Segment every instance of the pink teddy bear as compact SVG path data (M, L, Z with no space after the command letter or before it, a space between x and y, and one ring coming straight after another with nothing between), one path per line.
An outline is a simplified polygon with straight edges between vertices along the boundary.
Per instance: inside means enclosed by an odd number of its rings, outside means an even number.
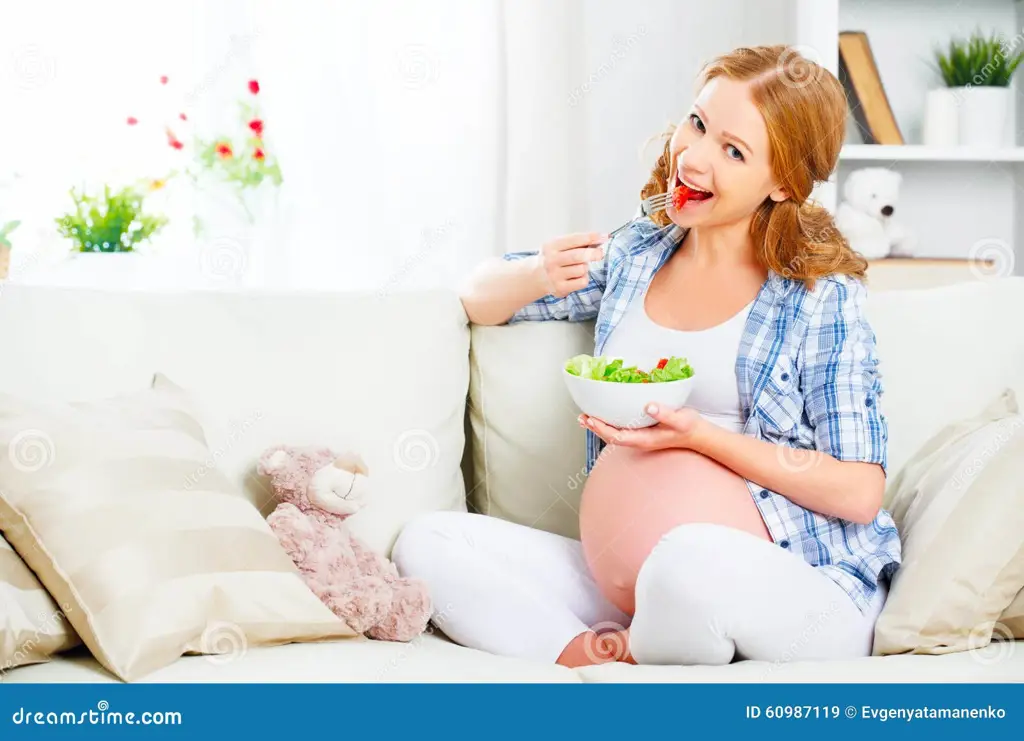
M352 454L337 455L328 448L293 448L275 445L260 457L258 472L269 477L280 503L268 518L268 523L314 594L356 632L381 640L410 641L424 631L433 612L427 588L421 581L400 577L394 564L365 545L350 532L345 520L365 505L368 492L368 469L359 456Z

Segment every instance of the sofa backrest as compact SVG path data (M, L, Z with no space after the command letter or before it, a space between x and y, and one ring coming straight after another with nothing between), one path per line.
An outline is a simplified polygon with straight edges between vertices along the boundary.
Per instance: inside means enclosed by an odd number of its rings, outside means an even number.
M584 479L585 435L576 422L577 411L566 390L559 371L565 359L577 353L593 353L593 323L546 322L472 328L470 408L472 473L468 484L470 508L573 537L578 536L577 510ZM877 337L884 393L881 402L889 423L889 481L928 438L952 421L976 414L1005 388L1012 388L1024 402L1024 278L1007 278L922 290L886 291L870 295L867 311Z
M197 401L214 463L265 513L275 505L265 479L254 474L258 455L271 444L322 445L359 452L368 464L373 495L369 506L350 520L355 531L375 546L388 550L404 522L420 511L464 508L464 486L460 467L464 446L464 414L468 374L469 329L460 302L450 291L420 291L382 295L374 293L203 293L171 294L99 291L6 285L0 298L0 392L47 401L101 398L148 386L157 371L192 394Z

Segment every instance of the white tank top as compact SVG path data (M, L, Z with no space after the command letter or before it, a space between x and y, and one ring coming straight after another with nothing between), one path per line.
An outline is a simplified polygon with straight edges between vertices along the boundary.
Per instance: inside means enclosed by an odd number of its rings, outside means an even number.
M603 354L612 357L621 357L626 365L636 365L645 370L653 368L660 358L676 355L686 358L694 370L694 386L686 405L694 408L706 419L730 431L742 432L743 424L735 367L740 343L744 328L753 300L738 313L721 324L700 331L685 331L664 327L654 322L645 311L646 292L632 303L607 340Z

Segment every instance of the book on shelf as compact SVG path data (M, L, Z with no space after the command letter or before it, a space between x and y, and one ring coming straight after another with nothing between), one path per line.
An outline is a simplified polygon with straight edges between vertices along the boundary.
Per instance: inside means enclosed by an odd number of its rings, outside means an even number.
M845 90L850 111L866 144L901 145L905 143L889 102L866 33L859 31L844 31L839 34L839 78Z

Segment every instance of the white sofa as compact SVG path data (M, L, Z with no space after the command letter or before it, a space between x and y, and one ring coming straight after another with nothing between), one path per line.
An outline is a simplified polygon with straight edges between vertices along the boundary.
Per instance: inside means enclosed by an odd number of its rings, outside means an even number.
M196 395L216 462L264 513L273 507L272 497L252 468L259 451L274 443L321 444L358 450L368 462L375 493L372 505L352 519L359 535L380 548L389 550L403 523L418 512L468 506L499 516L560 532L574 532L584 441L557 371L565 356L590 349L590 326L553 323L470 329L456 295L441 290L390 294L170 293L117 292L6 285L0 298L0 391L47 399L98 398L146 386L157 370ZM1024 643L944 656L909 655L848 661L773 664L745 661L722 667L648 667L614 664L577 670L490 655L455 645L435 632L404 645L357 639L250 649L230 657L187 656L143 679L154 682L371 682L376 681L621 682L1024 682ZM890 478L925 439L949 421L973 414L1005 387L1024 393L1024 279L1014 278L928 290L877 293L868 306L879 340L886 391L882 401L891 425ZM4 682L118 682L81 648L45 663L17 668L1 676Z

